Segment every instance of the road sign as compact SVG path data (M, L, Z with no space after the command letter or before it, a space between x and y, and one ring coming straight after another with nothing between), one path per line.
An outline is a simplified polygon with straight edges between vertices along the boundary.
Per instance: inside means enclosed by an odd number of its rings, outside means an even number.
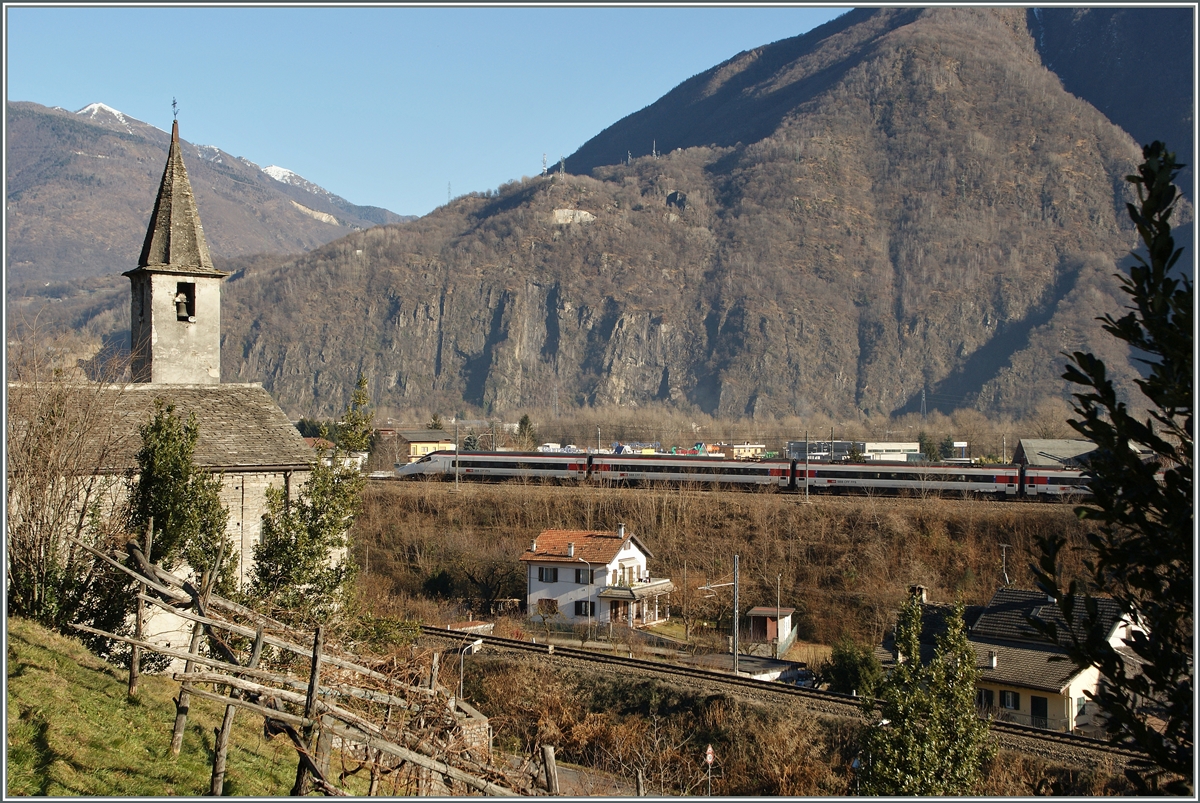
M705 759L706 764L712 765L714 761L714 752L712 746L708 745L706 750Z

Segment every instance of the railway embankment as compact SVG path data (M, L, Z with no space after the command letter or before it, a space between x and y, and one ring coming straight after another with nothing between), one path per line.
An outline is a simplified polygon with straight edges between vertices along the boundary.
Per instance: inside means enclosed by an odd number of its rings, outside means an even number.
M618 731L642 731L627 720L652 721L663 733L672 732L687 747L717 741L717 752L730 758L727 778L746 794L746 783L759 794L788 794L739 777L734 740L740 738L751 744L786 733L805 732L811 740L807 752L789 760L812 763L800 772L814 785L791 794L839 794L851 790L854 734L863 724L861 699L838 694L713 671L655 658L635 658L558 645L485 637L482 651L473 655L467 678L468 697L500 724L502 740L519 733L530 739L551 739L573 761L604 760L576 738L605 739L601 722ZM1137 754L1091 739L998 722L991 726L999 750L989 769L988 794L1039 794L1049 790L1072 794L1123 791L1122 769ZM422 643L453 650L463 635L427 626L422 633ZM737 721L744 731L712 726L711 712L716 710L723 722ZM524 723L516 712L522 705L528 713Z

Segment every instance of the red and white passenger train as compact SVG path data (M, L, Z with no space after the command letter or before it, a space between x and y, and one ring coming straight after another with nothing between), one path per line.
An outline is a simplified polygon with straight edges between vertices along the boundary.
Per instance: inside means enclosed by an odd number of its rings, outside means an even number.
M628 485L649 484L689 484L731 488L768 486L798 492L827 493L868 493L916 495L938 493L1002 498L1055 499L1089 494L1083 472L1077 469L1028 467L1016 464L980 465L889 463L884 462L815 464L781 458L750 461L697 456L585 453L464 452L438 451L395 469L399 479L425 477L471 480L504 480L518 478Z

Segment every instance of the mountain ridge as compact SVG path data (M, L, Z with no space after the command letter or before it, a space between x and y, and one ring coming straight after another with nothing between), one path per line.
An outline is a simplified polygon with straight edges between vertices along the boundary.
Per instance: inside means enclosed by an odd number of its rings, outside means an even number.
M359 371L368 376L376 407L494 413L540 407L665 404L724 417L832 416L843 419L909 411L923 395L931 409L975 408L996 415L1016 415L1071 392L1061 378L1065 352L1089 349L1105 360L1125 399L1132 399L1138 371L1127 350L1102 332L1094 318L1125 306L1115 274L1136 239L1124 207L1134 197L1124 179L1141 158L1136 142L1044 67L1024 9L938 8L857 10L804 35L745 52L684 82L655 103L608 127L566 160L567 173L510 182L493 191L468 194L412 223L367 229L292 257L229 260L223 319L224 381L261 381L292 415L334 415L344 407ZM121 337L120 287L110 284L88 296L59 288L52 303L79 328L115 343ZM711 120L739 120L746 125L704 145ZM640 157L629 145L656 128ZM1188 225L1192 208L1184 203L1178 221ZM216 229L202 205L206 232Z
M77 112L21 101L7 103L7 279L10 289L31 282L70 280L127 270L136 260L171 135L102 103L92 103ZM266 251L293 255L356 230L410 219L379 208L358 206L315 185L297 186L276 181L252 162L209 145L197 145L184 140L184 154L210 234L214 254L226 258Z

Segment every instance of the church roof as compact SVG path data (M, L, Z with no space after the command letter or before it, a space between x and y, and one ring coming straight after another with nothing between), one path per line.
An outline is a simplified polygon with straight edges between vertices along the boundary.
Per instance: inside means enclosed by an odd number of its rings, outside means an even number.
M223 277L230 274L216 269L213 265L201 224L195 200L182 156L177 121L172 126L171 141L167 161L139 260L137 270Z
M300 470L309 468L315 459L315 454L268 392L260 384L222 384L188 385L132 383L124 386L112 385L101 391L111 395L111 404L100 405L102 409L111 410L116 439L99 469L103 473L123 473L137 468L136 455L141 446L140 428L153 417L156 398L175 405L176 414L186 417L195 412L200 434L193 459L198 466L215 470L235 471Z

